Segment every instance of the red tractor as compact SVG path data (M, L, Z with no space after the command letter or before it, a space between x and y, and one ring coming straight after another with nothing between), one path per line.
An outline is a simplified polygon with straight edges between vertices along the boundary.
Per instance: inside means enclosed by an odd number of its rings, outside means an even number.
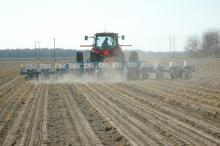
M85 36L85 40L88 40L88 38L93 38L94 40L93 45L81 45L81 47L92 47L91 51L90 52L89 62L120 62L124 63L125 62L124 53L122 52L121 45L119 45L119 39L120 37L123 41L125 39L125 35L119 36L118 33L106 32L102 32L104 33L97 33L93 36L91 37ZM83 62L83 54L79 52L78 52L76 56L78 57L77 62ZM124 46L132 46L130 45L123 45Z

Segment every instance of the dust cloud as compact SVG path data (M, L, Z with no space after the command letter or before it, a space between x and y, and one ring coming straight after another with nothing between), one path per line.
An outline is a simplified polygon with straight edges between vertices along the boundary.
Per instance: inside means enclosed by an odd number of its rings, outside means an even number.
M87 83L94 82L98 83L107 82L121 82L126 81L126 71L124 70L119 70L107 69L109 70L91 71L77 72L61 73L45 75L41 75L37 78L34 78L34 79L29 82L31 82L35 84L46 84L44 83L50 84L63 83L67 84L78 83Z

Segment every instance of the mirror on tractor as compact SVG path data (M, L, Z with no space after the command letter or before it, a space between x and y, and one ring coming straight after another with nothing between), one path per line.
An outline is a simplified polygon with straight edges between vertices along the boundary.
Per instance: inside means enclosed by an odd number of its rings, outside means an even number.
M84 36L86 37L83 39L88 40L88 36Z
M122 40L125 40L125 36L123 35L121 36Z

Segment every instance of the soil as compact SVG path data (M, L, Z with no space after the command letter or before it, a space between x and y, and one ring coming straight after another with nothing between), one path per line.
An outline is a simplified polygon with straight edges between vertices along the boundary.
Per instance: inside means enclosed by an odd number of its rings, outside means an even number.
M190 145L204 146L208 145L219 146L220 142L220 59L195 59L196 71L192 79L188 80L179 79L171 80L167 79L159 80L152 79L140 81L100 82L83 82L42 83L38 83L27 81L20 75L18 70L19 62L7 61L0 61L0 145L5 146L29 145L56 146L85 146L89 145L118 146L165 145L170 146L175 145L185 146Z

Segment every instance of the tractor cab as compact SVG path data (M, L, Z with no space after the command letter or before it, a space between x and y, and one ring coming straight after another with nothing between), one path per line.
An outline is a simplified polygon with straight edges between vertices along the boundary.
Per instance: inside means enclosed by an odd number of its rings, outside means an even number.
M93 38L94 40L93 45L91 46L92 48L90 52L90 62L107 62L118 61L123 62L124 60L124 55L119 44L119 37L120 39L120 36L123 41L125 37L123 35L121 36L118 35L118 33L106 32L102 32L104 33L97 33L93 36L91 37L85 36L85 40L88 40L88 38Z
M101 50L110 49L118 47L118 35L115 33L99 33L95 35L94 43L94 47Z
M121 52L121 48L119 47L118 40L119 37L117 33L96 33L94 36L94 41L92 49L93 52L102 56L109 57L115 56L114 55L114 53L119 52Z

